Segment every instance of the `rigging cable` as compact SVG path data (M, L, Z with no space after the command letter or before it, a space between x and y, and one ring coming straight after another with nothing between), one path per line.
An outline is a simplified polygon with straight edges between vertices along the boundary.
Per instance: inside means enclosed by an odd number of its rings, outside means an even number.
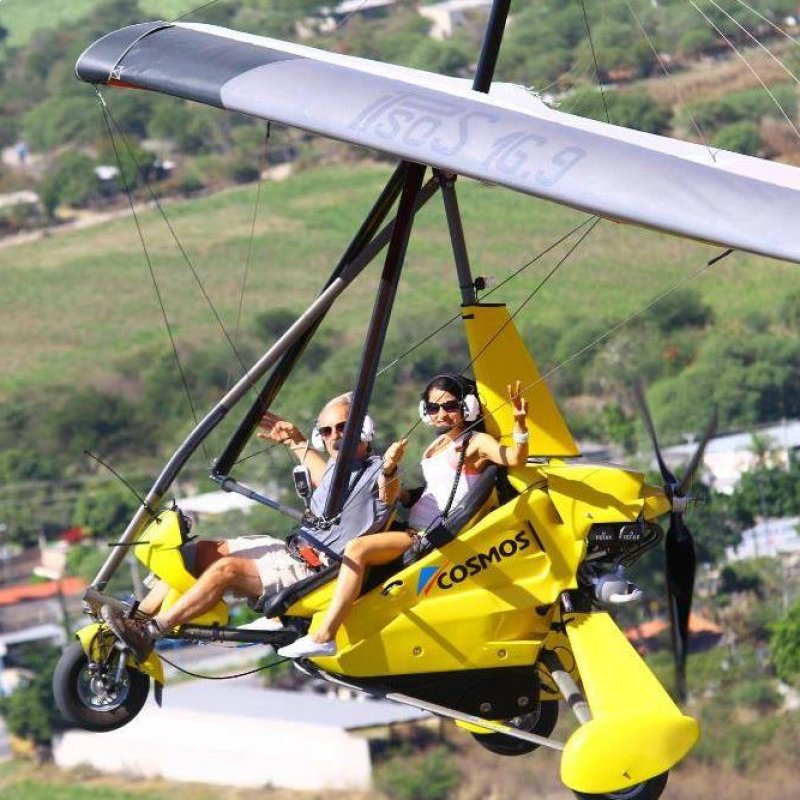
M142 178L151 198L162 217L171 235L207 304L244 372L247 373L247 368L205 287L196 269L187 252L183 246L150 182L147 178L121 128L103 100L103 109L113 123L135 166L137 171ZM99 96L101 93L96 89ZM117 155L118 162L122 168Z
M708 261L700 267L668 288L653 296L645 305L623 318L562 361L557 364L542 374L535 380L521 388L520 393L523 394L551 377L576 359L595 348L618 331L639 317L655 305L700 276L735 251L728 249ZM510 404L510 399L500 403L487 412L492 415ZM348 498L345 507L363 490L370 487L361 486L359 490ZM466 427L466 431L474 430L482 423L480 419ZM399 466L397 476L399 480L407 472L407 468ZM422 420L417 420L408 431L407 436L417 428ZM470 363L474 363L474 358Z
M710 145L694 115L684 100L677 82L673 78L656 47L633 8L629 0L624 1L631 15L649 46L662 72L675 92L678 106L686 113L698 138L708 151L712 161L716 161L716 153Z
M737 3L753 14L791 42L794 46L800 46L800 42L795 39L786 31L778 25L775 22L764 15L743 0L736 0Z
M713 22L697 4L694 0L687 0L692 6L716 32L734 52L758 82L771 99L798 138L800 140L800 131L792 121L777 99L769 88L752 66L720 28Z
M212 6L219 2L223 0L209 0L211 1L202 4L180 15L175 16L170 22L172 23L177 22L202 10Z
M196 678L208 680L228 680L248 676L277 666L292 659L282 658L278 660L244 672L229 675L217 676L199 674L182 667L165 657L160 650L157 656L163 661L178 671L186 675Z
M691 282L734 251L730 249L709 260L702 266L664 291L656 295L641 308L616 323L612 327L592 340L586 345L547 371L534 381L522 388L523 393L543 382L580 356L593 349L609 337L679 289ZM489 412L493 414L507 405L510 401L505 401Z
M271 123L267 120L263 149L259 157L259 163L257 188L251 224L251 229L247 249L234 331L234 342L238 340L244 299L251 261L256 224L260 203L262 184L262 177L267 161L268 146L271 130Z
M714 0L709 0L709 2L732 22L775 63L796 83L800 83L800 81L796 75L776 56L753 34L747 29L731 14Z
M594 217L588 229L582 233L577 242L574 243L567 252L545 276L541 280L533 290L522 302L517 308L486 343L481 349L467 364L460 372L463 372L470 368L498 337L502 332L544 286L556 273L560 268L593 231L600 221L600 217Z
M610 118L609 111L603 86L601 79L598 61L585 4L585 0L581 0L581 5L595 68L595 73L605 113L606 117L606 121L610 123Z
M117 163L123 185L130 207L153 286L167 331L176 363L195 424L197 426L199 419L191 395L187 377L183 368L176 342L165 306L153 265L145 240L139 219L135 209L132 195L109 120L113 120L101 92L95 87L96 92L101 105L104 121ZM203 441L203 450L207 460L208 454Z
M484 300L512 280L586 225L592 221L595 217L589 217L576 226L514 271L482 296ZM385 372L396 366L402 360L461 317L461 312L459 311L444 323L421 339L417 343L380 369L375 377L379 377Z

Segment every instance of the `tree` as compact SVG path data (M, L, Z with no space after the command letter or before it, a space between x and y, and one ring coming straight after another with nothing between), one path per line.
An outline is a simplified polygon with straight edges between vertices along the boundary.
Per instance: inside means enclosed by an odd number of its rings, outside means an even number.
M84 492L78 500L75 509L72 521L74 525L87 528L100 536L106 537L113 536L122 531L138 506L139 501L128 488L119 483L110 483L97 490Z
M791 608L786 617L773 625L770 649L778 675L782 680L800 686L800 600Z
M757 123L747 121L743 121L724 126L718 131L711 141L712 146L731 151L749 155L756 155L762 149L762 143Z
M93 170L93 161L87 156L79 151L66 154L59 159L54 169L48 171L43 180L40 189L40 196L43 204L49 215L53 216L57 207L63 204L74 206L81 206L97 192L98 185Z
M28 679L9 696L0 698L0 713L5 719L9 732L18 737L30 740L39 745L49 745L53 735L63 724L52 700L52 679L59 653L56 648L39 646L35 648L26 648L20 660L21 665L30 670L33 676Z
M662 333L671 333L680 328L690 327L701 328L708 326L713 322L713 312L710 306L704 302L696 291L686 288L682 288L675 291L663 298L649 310L649 320L655 323Z
M613 124L656 134L663 133L668 129L671 119L671 112L654 100L645 92L639 90L624 92L606 89L603 93L592 87L577 90L564 99L560 106L561 111L599 120L606 121L606 107L608 111L608 118Z
M387 761L377 772L376 782L381 791L393 800L444 800L459 783L459 774L446 748L438 747L431 750L423 756L415 758L402 754Z

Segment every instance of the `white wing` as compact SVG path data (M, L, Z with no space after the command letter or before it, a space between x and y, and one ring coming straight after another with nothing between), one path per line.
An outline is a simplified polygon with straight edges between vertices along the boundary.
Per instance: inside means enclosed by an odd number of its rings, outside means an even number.
M374 149L405 159L497 184L607 217L743 250L800 262L800 229L794 216L800 199L800 171L794 167L631 130L554 111L522 88L496 84L489 96L472 90L465 81L199 24L145 23L113 32L86 49L75 68L82 80L150 89L249 114Z

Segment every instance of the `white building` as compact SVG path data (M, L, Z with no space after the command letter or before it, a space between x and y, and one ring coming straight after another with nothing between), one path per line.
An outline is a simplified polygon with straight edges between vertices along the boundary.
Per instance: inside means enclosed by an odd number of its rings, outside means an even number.
M703 459L703 476L715 490L731 495L743 473L757 467L761 458L757 441L763 443L766 449L765 459L768 465L787 467L790 455L800 456L800 421L793 420L744 432L716 437L708 442ZM680 466L688 462L697 447L696 441L665 449L663 453L666 462L680 472Z
M778 518L765 519L742 533L742 541L736 548L726 548L726 560L731 561L738 561L760 557L779 557L800 554L800 536L798 532L798 525L800 517Z
M348 701L307 693L263 689L251 686L194 681L165 688L163 709L150 700L137 718L121 729L101 734L77 730L66 731L54 744L54 760L60 768L72 768L85 764L99 771L146 778L159 777L170 780L258 788L269 786L305 791L340 790L365 791L372 787L372 768L369 743L370 732L395 724L431 719L427 712L383 701Z
M419 14L433 22L429 35L433 38L439 40L448 39L461 28L470 28L476 24L483 25L488 18L492 5L492 0L447 0L443 2L429 5L420 5L418 9Z

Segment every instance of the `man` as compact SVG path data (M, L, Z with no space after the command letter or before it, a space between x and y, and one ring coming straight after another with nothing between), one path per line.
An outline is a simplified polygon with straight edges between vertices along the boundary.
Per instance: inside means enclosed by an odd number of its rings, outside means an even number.
M108 606L102 606L101 617L141 662L152 652L155 641L165 633L213 608L228 590L256 599L265 593L273 593L312 574L326 559L326 555L307 548L301 539L301 548L287 546L286 542L266 535L220 541L198 542L198 566L203 570L197 582L168 609L159 611L149 620L130 618ZM310 531L325 547L341 555L351 538L384 529L400 488L392 449L383 457L370 454L374 426L367 416L349 478L348 492L339 520L328 528ZM350 409L350 394L331 399L320 411L314 434L322 439L328 459L312 448L295 425L272 414L265 414L259 424L263 429L257 437L285 444L308 469L314 489L310 503L310 514L320 516L324 510L336 461ZM146 613L155 613L164 594L157 586L139 607Z

